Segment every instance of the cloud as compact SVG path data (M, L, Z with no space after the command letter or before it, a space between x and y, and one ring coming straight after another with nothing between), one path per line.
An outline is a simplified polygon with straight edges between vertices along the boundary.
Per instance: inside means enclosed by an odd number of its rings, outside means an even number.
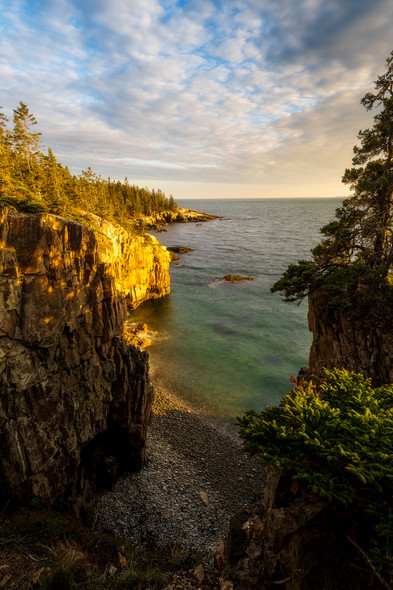
M51 145L60 160L76 172L90 165L103 176L138 178L154 181L229 183L279 185L338 182L344 167L348 165L359 128L371 125L370 117L359 107L359 100L384 66L384 60L391 50L390 24L393 18L393 6L389 0L333 0L328 3L318 0L242 0L132 0L64 0L0 2L0 73L2 77L0 100L10 116L19 100L25 101L38 120L46 145Z

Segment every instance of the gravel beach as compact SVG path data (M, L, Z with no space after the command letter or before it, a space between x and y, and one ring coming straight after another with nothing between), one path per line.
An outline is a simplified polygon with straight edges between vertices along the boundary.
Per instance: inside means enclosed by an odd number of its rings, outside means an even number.
M148 545L155 547L179 546L200 555L200 559L205 569L212 569L215 556L228 532L229 520L233 515L260 498L263 491L265 476L264 471L257 461L242 450L241 443L237 436L222 429L200 410L191 406L174 393L164 389L153 377L152 381L155 391L153 415L148 437L149 460L139 473L125 475L117 481L113 489L101 498L97 526L99 531L115 534L138 546Z

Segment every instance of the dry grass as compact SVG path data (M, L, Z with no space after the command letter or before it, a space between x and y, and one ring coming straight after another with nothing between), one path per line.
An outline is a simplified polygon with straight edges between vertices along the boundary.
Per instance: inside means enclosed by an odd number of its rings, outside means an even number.
M198 563L198 556L191 555L190 551L180 547L170 547L164 551L142 548L135 548L116 538L99 535L84 527L72 517L45 510L33 509L20 512L7 517L0 514L0 588L19 590L155 590L166 588L196 588L201 587L191 573Z

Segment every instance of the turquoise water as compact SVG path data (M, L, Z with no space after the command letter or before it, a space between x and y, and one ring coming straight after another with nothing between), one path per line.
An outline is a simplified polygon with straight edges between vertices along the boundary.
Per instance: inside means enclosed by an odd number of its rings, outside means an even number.
M277 403L290 388L290 374L297 374L300 368L307 365L311 336L307 322L307 303L295 304L284 303L279 294L270 294L270 288L290 263L310 256L310 250L320 239L319 229L334 217L335 209L341 205L342 199L282 199L224 200L179 201L181 206L223 216L223 218L198 226L194 224L172 224L166 233L153 233L164 246L181 245L194 248L194 252L181 255L181 260L171 263L171 294L163 299L146 303L131 314L132 321L145 322L165 337L149 349L154 371L163 383L207 410L211 415L229 420L251 408L258 410L268 404ZM255 280L233 284L220 281L225 274L238 274L254 276Z

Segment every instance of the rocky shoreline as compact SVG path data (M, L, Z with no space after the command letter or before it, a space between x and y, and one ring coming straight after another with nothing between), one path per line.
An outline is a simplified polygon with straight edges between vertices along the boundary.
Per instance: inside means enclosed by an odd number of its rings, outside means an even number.
M173 211L168 210L148 216L144 216L140 220L144 228L160 230L165 225L172 223L199 223L221 218L221 216L218 216L185 208L179 208Z
M236 435L225 432L203 413L163 387L153 379L155 394L152 419L147 441L149 459L145 467L138 473L125 475L116 483L111 491L102 496L99 507L97 530L119 536L138 546L166 547L179 546L198 556L205 570L213 569L215 555L218 561L223 550L223 543L228 532L230 518L261 497L265 481L265 472L255 459L244 452Z

